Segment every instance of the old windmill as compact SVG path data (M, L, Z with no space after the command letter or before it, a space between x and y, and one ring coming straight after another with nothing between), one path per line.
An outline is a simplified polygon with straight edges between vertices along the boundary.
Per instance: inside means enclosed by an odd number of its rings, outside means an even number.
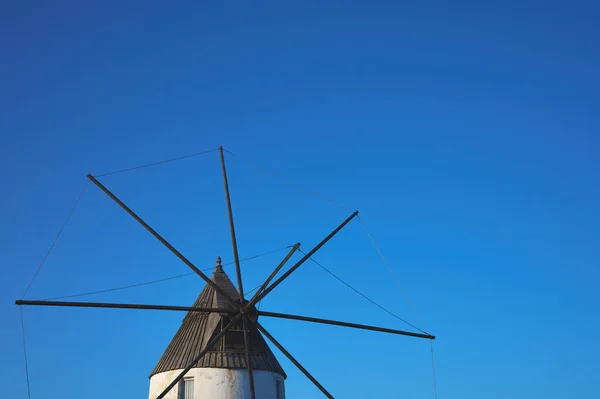
M237 282L237 290L223 270L219 257L211 278L205 274L92 175L88 175L89 179L208 284L192 306L181 306L36 300L17 300L16 305L56 306L102 308L164 310L187 312L179 329L151 374L149 399L205 398L228 399L281 399L285 397L284 386L285 373L266 342L265 338L277 348L328 398L335 397L307 371L262 325L258 318L265 317L290 319L434 340L433 335L339 321L257 310L256 305L294 272L354 218L358 215L358 211L354 212L319 243L279 277L275 278L295 252L299 250L300 244L295 244L251 298L245 298L227 177L223 148L219 147Z

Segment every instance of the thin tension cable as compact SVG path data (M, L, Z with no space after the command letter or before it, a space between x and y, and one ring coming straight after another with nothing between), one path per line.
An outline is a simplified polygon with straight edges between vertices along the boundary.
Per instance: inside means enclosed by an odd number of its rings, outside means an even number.
M274 177L286 183L294 186L301 189L322 200L324 200L334 205L351 213L354 211L323 195L313 190L307 188L270 170L258 164L238 155L231 152L226 149L224 149L225 152L258 169L265 173L269 174Z
M263 172L269 174L286 183L294 186L322 200L324 200L344 210L351 212L350 209L331 199L313 190L309 189L294 181L286 178L258 164L232 152L224 149L224 151ZM359 215L358 218L365 232L369 238L380 257L392 275L392 276L405 298L411 308L416 315L422 325L427 329L426 325L417 311L406 292L402 287L393 271L362 220Z
M20 306L19 305L21 323L22 337L24 356L25 367L26 379L27 386L28 398L31 399L30 388L30 383L28 367L28 361L26 345L25 332L23 313L22 307Z
M430 342L431 357L432 371L433 383L434 395L434 399L437 399L437 389L436 376L434 360L434 357L433 344L431 339Z
M123 286L89 292L69 295L49 298L44 300L56 300L63 299L86 296L110 292L113 292L133 288L148 285L167 281L185 277L197 274L194 272L190 272L188 273L182 274L164 278ZM287 246L281 248L245 258L239 261L242 262L254 259L274 253L279 252L283 250L291 247L292 246ZM202 269L202 271L210 271L214 269L214 267L210 267L212 268ZM230 262L222 265L223 266L228 266L234 264L234 262Z
M325 271L342 283L362 297L371 303L397 319L401 321L415 329L423 333L428 334L428 333L397 315L376 302L368 297L364 294L336 275L331 271L315 260L311 256L310 260ZM299 252L304 253L300 249Z
M83 189L71 210L68 215L66 219L63 223L59 231L47 252L42 260L35 273L33 277L26 288L21 298L22 300L29 290L49 256L63 232L66 226L74 212L84 195L88 185L90 181L86 181Z
M213 152L218 151L218 149L211 149L213 150L208 150L196 153L178 157L141 165L133 167L105 173L101 174L94 175L95 177L99 177L117 174L121 173L154 166L189 158L206 154Z
M379 248L376 243L374 239L367 228L365 224L358 214L358 219L366 234L386 267L392 276L396 284L404 296L409 305L425 329L428 330L426 324L425 324L414 306L405 290L403 289L396 275Z

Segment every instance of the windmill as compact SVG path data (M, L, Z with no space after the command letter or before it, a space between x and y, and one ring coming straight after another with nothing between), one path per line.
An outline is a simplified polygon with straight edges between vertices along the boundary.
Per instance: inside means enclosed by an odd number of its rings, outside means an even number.
M223 148L219 148L236 274L237 290L223 270L220 257L210 278L92 175L87 176L91 181L165 246L207 284L192 306L182 306L112 303L41 300L16 300L18 305L158 310L187 312L180 328L153 371L150 380L150 399L167 399L203 397L242 399L280 399L284 397L283 381L286 375L264 339L269 341L286 357L328 398L335 397L258 322L260 317L288 319L434 340L434 335L326 319L258 310L256 305L284 281L352 220L358 215L358 211L354 212L324 238L283 274L275 279L294 253L299 250L300 244L295 244L253 295L248 300L244 291ZM219 382L221 378L226 378L225 385Z

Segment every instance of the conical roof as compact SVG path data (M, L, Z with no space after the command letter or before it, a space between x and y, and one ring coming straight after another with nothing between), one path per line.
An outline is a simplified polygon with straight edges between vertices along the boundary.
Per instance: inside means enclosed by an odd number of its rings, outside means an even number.
M182 324L152 372L150 376L167 371L182 369L186 368L200 353L206 345L230 320L228 314L188 312L184 318ZM196 363L195 368L247 368L243 332L240 322L240 326L234 326ZM248 323L250 343L250 359L253 369L271 371L276 372L286 377L282 368L262 336L253 323ZM206 285L194 303L193 307L223 308L231 308L227 300L210 285ZM217 265L210 279L232 298L238 298L239 294L230 279L221 267L220 258L217 258Z

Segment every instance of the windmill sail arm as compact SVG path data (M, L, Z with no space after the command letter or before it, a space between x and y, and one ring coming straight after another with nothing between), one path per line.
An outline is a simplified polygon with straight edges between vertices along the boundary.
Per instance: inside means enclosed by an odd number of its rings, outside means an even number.
M300 243L296 243L288 253L286 256L274 270L264 283L261 286L254 295L246 306L248 308L254 305L258 300L259 295L263 292L271 281L277 274L280 270L288 261L295 252L300 247Z
M260 301L282 282L298 268L324 245L355 217L358 215L358 211L356 211L352 214L317 245L310 251L301 259L270 286L263 291L256 299L255 302Z
M296 315L262 311L258 311L259 316L289 319L324 324L367 330L387 333L434 340L435 336L428 334L424 334L399 330L380 327L360 324L325 319Z
M250 356L250 340L248 332L248 323L249 323L248 319L245 315L242 317L243 325L243 330L245 349L245 355L249 380L251 399L256 399L254 380L254 376Z
M234 223L232 207L231 202L227 175L225 161L222 147L219 147L225 193L232 245L234 259L237 279L240 304L244 304L244 293L242 276L241 271L236 237ZM254 377L250 357L250 353L249 340L247 326L248 322L245 314L242 318L243 324L243 332L245 348L245 355L247 366L251 398L252 399L256 398L255 392Z
M34 300L16 300L14 304L21 306L21 305L44 306L67 307L103 308L128 309L159 310L175 311L194 312L217 313L236 313L230 309L212 308L182 306L164 305L142 304L103 303L97 302L80 302L58 301Z
M149 232L198 275L208 284L221 294L235 307L237 307L235 300L221 289L221 288L212 281L199 269L190 261L167 241L142 219L92 175L88 174L88 178L115 202L120 206Z
M165 397L173 387L175 387L179 382L213 346L242 316L244 314L240 313L237 316L233 317L229 323L211 340L207 344L205 347L181 373L164 389L162 393L157 396L156 399L161 399Z
M267 332L261 324L254 320L256 326L263 335L273 343L293 364L308 378L317 386L318 389L330 399L335 399L314 377L293 357L274 337Z

